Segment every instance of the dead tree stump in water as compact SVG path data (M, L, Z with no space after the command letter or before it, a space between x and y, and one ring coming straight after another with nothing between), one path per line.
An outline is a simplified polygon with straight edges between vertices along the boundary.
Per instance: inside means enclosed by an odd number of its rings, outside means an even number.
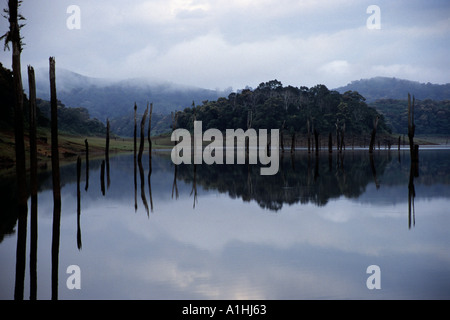
M52 300L58 299L58 271L60 230L61 208L60 177L59 157L58 140L58 120L56 87L55 76L55 62L54 57L50 57L49 61L50 63L50 80L51 102L51 143L52 141L51 149L52 171L53 193L54 202L53 217L52 251Z
M153 107L153 103L151 103L150 106L149 118L148 129L148 133L149 151L149 157L151 160L152 154L152 149L151 132L151 127L152 117Z
M374 121L373 129L371 134L371 138L369 148L369 153L372 154L373 152L375 142L375 138L377 129L377 126L379 121L379 117L378 114Z
M141 162L142 160L142 156L144 148L145 139L145 135L144 132L146 120L148 113L148 105L147 108L145 111L141 121L140 128L140 144L138 157L138 161Z
M419 161L419 145L415 144L414 143L415 128L414 117L414 111L415 99L413 95L413 100L411 105L411 97L409 93L408 94L408 136L409 140L410 148L411 163L417 164Z
M29 131L30 157L30 182L31 204L30 237L31 235L30 244L30 300L36 300L37 290L37 232L38 230L37 225L38 221L37 202L37 191L38 187L37 170L37 160L36 127L36 97L35 76L34 69L28 65L29 100L30 104Z

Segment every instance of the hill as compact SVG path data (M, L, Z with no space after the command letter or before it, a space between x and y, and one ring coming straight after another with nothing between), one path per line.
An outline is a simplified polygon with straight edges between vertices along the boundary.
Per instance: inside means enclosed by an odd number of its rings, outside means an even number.
M414 94L417 99L422 100L428 99L440 101L450 99L450 83L441 85L440 84L422 83L408 80L384 77L376 77L368 79L364 79L353 81L345 86L334 89L341 93L348 91L356 91L366 98L366 102L372 102L378 99L393 99L406 100L408 93Z
M450 100L438 101L427 99L425 100L416 100L414 110L416 130L414 131L419 135L445 135L446 137L450 136ZM408 107L407 100L389 99L380 99L368 104L384 115L388 125L390 125L395 133L403 134L407 134L408 114L407 115Z
M87 109L92 117L96 118L103 122L107 119L120 118L128 115L133 112L134 102L138 104L138 112L142 114L148 102L154 103L154 114L169 114L173 111L182 109L188 106L194 101L200 101L214 99L229 93L175 84L168 82L138 78L125 80L110 80L88 77L66 70L56 68L56 76L57 96L67 107L81 107ZM49 89L48 70L39 68L36 72L36 85L37 97L45 100L49 100Z

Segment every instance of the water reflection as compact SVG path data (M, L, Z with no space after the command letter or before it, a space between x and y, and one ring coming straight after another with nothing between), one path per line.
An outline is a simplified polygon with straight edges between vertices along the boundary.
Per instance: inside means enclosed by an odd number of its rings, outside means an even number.
M105 195L105 160L91 160L91 170L95 175L100 174L101 179L92 182L93 186L83 196L83 203L90 212L111 210L114 201L121 203L120 211L128 207L133 209L133 184L132 171L139 169L141 198L144 212L154 211L154 201L158 202L157 211L169 213L181 219L177 213L186 210L186 199L202 218L206 219L208 212L211 220L218 219L220 225L225 225L221 213L228 210L237 211L241 208L249 208L245 203L254 203L267 212L278 212L292 219L312 207L323 215L346 214L338 209L341 199L363 203L367 201L373 206L391 201L398 203L408 212L408 226L415 225L415 200L422 199L448 198L450 164L448 160L449 151L423 152L420 166L409 166L408 155L403 156L407 161L393 161L389 152L375 152L371 157L365 152L349 152L337 153L330 158L329 153L320 153L317 157L301 151L280 158L280 173L274 176L261 176L258 165L173 165L168 154L156 154L147 162L137 161L132 166L133 156L111 157L112 184ZM81 250L81 205L80 186L82 179L80 157L76 164L60 168L65 204L62 215L76 208L76 249ZM68 254L65 250L60 252L61 207L55 206L54 211L51 266L52 270L51 289L53 300L58 298L58 261L60 253L64 258ZM112 239L98 239L93 226L83 229L83 242L89 247L97 241L104 243ZM250 234L267 233L271 224L264 225L260 223L268 218L263 215L251 222L262 227L252 230ZM18 231L17 260L24 259L26 248L21 244L25 233L19 227ZM51 189L50 173L40 173L39 192ZM17 293L23 295L22 267L17 269ZM170 222L180 238L186 231L184 227L180 228L175 220ZM71 202L68 198L75 188L63 188L76 183L76 202ZM135 177L134 184L135 210L137 210L137 182ZM188 220L193 218L188 216L179 221L180 225L190 226ZM149 193L150 209L145 188L145 176L146 170ZM206 197L210 194L227 196L216 200ZM150 228L144 236L152 238L156 230ZM216 224L210 224L211 234L217 233ZM7 233L11 228L2 228L1 240ZM204 243L216 241L213 236L203 239ZM207 228L197 233L197 238L208 232ZM45 208L47 200L45 196L39 205ZM33 291L33 283L30 278L30 298ZM365 229L355 229L349 232L364 232ZM9 199L5 199L5 208L12 208L7 203ZM287 237L294 235L286 228ZM105 215L102 219L106 222L110 218ZM255 242L253 250L260 250ZM30 266L30 274L37 271ZM420 216L425 216L425 212L420 211ZM404 196L408 187L408 197ZM90 215L83 215L85 220ZM170 200L170 190L173 201ZM236 222L230 223L236 227Z
M175 171L177 178L195 186L201 186L207 189L216 189L220 192L228 193L233 198L241 198L245 201L255 201L263 208L275 211L280 210L285 204L292 205L298 203L304 204L311 203L320 206L326 205L330 199L334 199L343 196L350 198L356 198L363 193L369 182L375 180L376 187L381 188L378 175L382 175L390 161L389 156L382 154L375 156L376 160L365 153L351 153L352 159L344 166L344 153L336 155L336 169L330 164L329 155L321 154L317 156L312 156L307 153L295 153L288 157L280 156L280 172L273 176L262 176L258 174L259 167L252 165L197 165L180 165ZM327 157L329 161L322 161Z
M144 171L141 159L138 159L138 163L140 176L140 180L141 184L140 183L141 195L141 199L147 213L147 217L149 214L149 210L147 201L145 193L145 184Z
M79 156L77 159L77 247L80 251L82 247L81 232L81 199L80 188L81 168L81 159Z

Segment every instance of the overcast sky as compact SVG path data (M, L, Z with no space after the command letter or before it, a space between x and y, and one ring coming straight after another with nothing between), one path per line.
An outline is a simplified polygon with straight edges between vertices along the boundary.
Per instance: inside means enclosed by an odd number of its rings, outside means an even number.
M26 44L22 56L22 69L30 64L36 68L48 66L48 58L55 55L57 68L63 68L92 77L125 79L139 77L147 77L213 89L256 87L259 83L276 79L287 85L312 87L317 84L324 84L331 89L359 79L380 76L396 77L423 82L450 83L450 1L446 0L385 0L175 0L24 0L20 10L27 19L27 25L21 30ZM66 22L76 22L73 10L67 13L70 4L80 8L80 28L69 29ZM11 69L11 52L0 51L0 62ZM370 4L380 7L380 19L371 20L375 12L366 13ZM0 34L8 30L8 20L0 18ZM380 29L368 28L367 19L372 23L379 23ZM2 6L7 7L7 0L2 0Z

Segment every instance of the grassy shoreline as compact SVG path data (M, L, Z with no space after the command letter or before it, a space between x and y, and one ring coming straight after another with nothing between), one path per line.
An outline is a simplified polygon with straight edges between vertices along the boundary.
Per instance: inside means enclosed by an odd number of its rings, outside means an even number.
M61 132L58 138L60 159L61 164L73 162L80 155L84 160L85 152L85 139L88 139L89 149L89 157L93 159L104 156L106 145L106 138L98 136L77 136ZM0 174L4 176L15 174L15 150L14 135L13 131L6 131L0 131ZM37 133L38 140L37 143L39 168L46 168L51 166L51 138L49 130L39 129ZM134 138L112 137L110 140L110 155L121 153L132 153L134 149ZM450 139L446 136L417 135L414 141L420 145L448 145ZM152 137L152 149L168 149L173 147L173 143L170 139L170 134L166 134ZM346 149L351 150L353 145L356 147L368 146L368 139L355 139L351 136L346 138ZM399 135L394 134L389 136L379 136L378 140L385 149L385 142L388 138L392 144L392 149L397 148L398 139ZM306 137L299 135L296 140L296 147L307 147ZM27 171L29 168L29 142L28 135L25 135L26 157ZM327 149L328 141L328 137L321 137L321 146L322 150ZM286 135L284 145L286 150L290 150L291 138ZM404 139L402 134L402 143L408 144L408 138ZM146 137L145 142L146 149L148 149L148 141ZM137 138L137 146L139 149L140 137ZM210 143L205 142L206 145Z
M104 156L106 147L106 138L97 136L77 136L64 133L60 133L58 137L59 152L61 165L75 161L79 155L84 161L85 153L85 139L87 139L89 146L89 158L93 159ZM14 132L10 131L0 131L0 174L4 177L15 173L15 145ZM38 130L37 135L38 166L40 169L51 168L51 136L49 131L43 130ZM111 156L120 153L132 153L134 149L134 138L111 137L110 140L109 152ZM170 135L161 135L152 137L152 148L157 149L162 149L169 148L174 145L170 140ZM30 165L29 136L25 135L26 166L28 171ZM137 146L139 149L140 138L137 138ZM146 137L145 142L147 150L148 148L148 141Z

